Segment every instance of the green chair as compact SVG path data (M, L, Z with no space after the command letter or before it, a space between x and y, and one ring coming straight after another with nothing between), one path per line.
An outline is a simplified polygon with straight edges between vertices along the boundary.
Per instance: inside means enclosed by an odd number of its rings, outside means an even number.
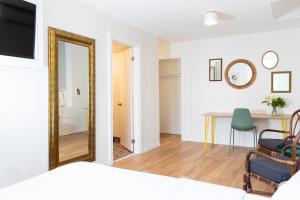
M231 146L231 139L232 141L232 145L234 149L234 141L235 131L253 131L254 147L254 148L256 147L257 139L257 128L254 126L252 117L251 116L249 109L243 108L236 108L234 111L232 120L231 124L231 128L229 145ZM233 141L232 139L233 137Z

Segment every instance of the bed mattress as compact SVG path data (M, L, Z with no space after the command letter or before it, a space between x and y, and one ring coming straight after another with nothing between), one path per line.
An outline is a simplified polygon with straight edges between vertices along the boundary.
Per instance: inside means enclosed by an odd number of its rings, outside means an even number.
M110 167L92 163L79 162L61 167L28 180L0 190L0 200L18 200L22 199L35 200L51 200L55 199L78 200L121 200L185 200L237 200L244 200L246 193L241 190L212 184L185 179L180 179L145 173Z

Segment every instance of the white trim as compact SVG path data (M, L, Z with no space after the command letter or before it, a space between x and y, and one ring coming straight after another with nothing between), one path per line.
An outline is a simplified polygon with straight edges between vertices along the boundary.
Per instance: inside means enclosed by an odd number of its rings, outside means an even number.
M180 133L178 133L178 130L162 130L159 132L167 134L180 135Z
M44 37L43 30L43 9L42 0L24 0L30 3L32 3L36 5L36 27L35 48L35 59L30 59L14 57L8 56L0 55L0 66L8 67L27 68L31 69L34 68L44 68L44 56L43 35Z
M136 154L132 153L128 155L119 159L115 160L113 163L126 159Z
M141 46L139 42L134 40L129 39L119 35L116 35L112 33L108 33L108 92L108 163L113 163L113 111L112 98L113 100L112 91L112 42L117 41L132 47L135 60L133 63L132 72L133 76L132 78L133 82L132 87L133 100L134 104L132 110L133 108L133 130L135 142L134 154L138 154L142 153L141 142L142 142L141 137L141 58L140 60L141 54Z
M183 88L184 84L184 62L183 58L180 58L180 70L181 74L180 79L180 95L181 109L180 113L181 119L179 120L181 120L180 124L181 122L180 130L181 140L183 140L182 137L183 134L184 136L183 124L184 124L183 120L184 118L183 114L184 115L185 104L184 103L184 95L183 97L184 91L183 92L184 86Z

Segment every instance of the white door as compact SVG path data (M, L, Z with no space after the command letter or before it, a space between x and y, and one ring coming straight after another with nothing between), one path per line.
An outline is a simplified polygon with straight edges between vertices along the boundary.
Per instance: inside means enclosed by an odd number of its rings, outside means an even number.
M132 50L131 48L123 52L124 54L124 65L122 71L123 73L121 74L120 81L120 99L119 108L121 128L122 130L120 133L121 145L127 148L128 150L133 151L133 145L132 140L133 136L132 121L132 88L132 58Z
M130 47L129 49L113 55L113 102L114 106L113 115L113 122L114 136L120 137L121 145L125 147L129 150L133 152L134 143L132 143L133 135L133 129L132 102L133 104L132 97L132 68L133 64L132 57L132 50Z

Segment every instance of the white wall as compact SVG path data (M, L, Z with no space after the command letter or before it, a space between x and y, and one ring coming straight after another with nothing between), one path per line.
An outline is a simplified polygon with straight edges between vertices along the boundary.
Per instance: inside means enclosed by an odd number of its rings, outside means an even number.
M160 81L160 132L162 133L181 134L181 77L180 73L181 69L181 59L164 59L159 61Z
M292 30L230 37L222 38L171 44L171 57L178 58L182 58L182 73L183 77L182 90L182 121L183 119L182 136L183 140L200 141L204 141L204 120L202 113L211 111L220 112L232 112L235 107L247 107L252 110L258 110L270 113L271 109L260 103L264 97L271 94L271 71L264 68L261 63L261 58L264 53L269 50L275 50L279 55L280 63L273 71L291 70L293 74L293 88L291 94L274 94L277 96L281 96L289 100L288 107L282 111L289 114L299 107L300 89L297 84L300 79L300 67L299 51L300 41L299 37L300 33L299 29ZM240 58L248 59L255 64L257 71L257 78L254 84L249 88L241 90L232 89L224 80L224 76L222 82L209 82L208 61L211 58L223 58L223 75L227 65L233 60ZM217 119L216 142L222 144L228 144L231 119ZM251 134L240 134L236 139L237 145L252 146L252 138ZM255 121L259 129L270 127L276 128L280 128L280 121Z
M162 39L159 39L158 46L158 58L161 59L166 59L170 57L170 43Z
M157 49L158 41L156 37L147 34L132 27L113 19L82 3L77 0L43 0L44 8L44 26L45 38L44 42L45 56L45 63L47 63L47 27L50 26L90 37L96 39L96 140L96 162L101 163L107 163L108 159L108 104L108 52L108 31L112 33L140 41L142 57L141 64L141 89L142 93L141 106L141 123L142 143L143 151L159 145L159 125L158 72ZM0 103L1 110L0 115L0 119L2 122L0 129L0 158L1 162L0 169L0 187L28 178L48 170L48 78L47 67L41 66L41 69L24 69L20 64L20 68L9 68L0 65L0 81L2 93Z

